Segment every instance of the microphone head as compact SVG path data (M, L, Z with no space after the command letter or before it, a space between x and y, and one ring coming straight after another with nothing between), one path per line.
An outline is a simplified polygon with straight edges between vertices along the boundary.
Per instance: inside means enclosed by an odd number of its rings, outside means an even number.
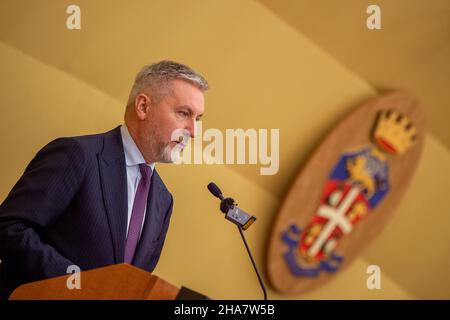
M216 197L222 200L223 198L221 190L219 188L215 183L212 182L207 185L208 190Z

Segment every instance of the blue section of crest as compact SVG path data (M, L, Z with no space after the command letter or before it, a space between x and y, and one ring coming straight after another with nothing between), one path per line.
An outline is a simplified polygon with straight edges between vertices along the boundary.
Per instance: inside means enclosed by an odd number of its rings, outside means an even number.
M350 176L347 167L348 161L360 157L364 157L366 161L365 166L365 172L374 180L375 190L370 198L367 199L371 208L375 208L388 192L389 190L389 168L387 162L379 159L371 154L371 148L368 147L352 153L344 153L340 158L337 164L333 170L330 177L331 180L346 181L350 182Z
M296 251L297 251L300 238L300 235L302 231L297 225L293 224L282 234L282 241L287 244L289 250L282 254L292 274L298 277L317 277L320 273L323 270L329 273L333 273L337 271L339 267L343 260L343 257L337 255L333 252L327 261L321 261L317 266L313 267L305 267L300 264L296 256Z

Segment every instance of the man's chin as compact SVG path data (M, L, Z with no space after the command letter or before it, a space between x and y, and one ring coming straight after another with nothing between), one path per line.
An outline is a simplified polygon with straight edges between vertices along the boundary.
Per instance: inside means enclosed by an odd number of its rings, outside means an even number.
M181 158L181 154L182 150L181 146L178 144L171 148L169 144L164 148L159 162L166 163L173 163L179 161Z

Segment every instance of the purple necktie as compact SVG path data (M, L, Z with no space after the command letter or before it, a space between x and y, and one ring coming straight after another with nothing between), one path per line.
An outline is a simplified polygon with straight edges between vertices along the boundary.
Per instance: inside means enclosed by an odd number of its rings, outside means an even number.
M139 164L139 168L142 176L137 188L134 200L131 216L125 247L125 251L124 262L131 264L134 256L138 241L145 212L151 181L152 169L145 164Z

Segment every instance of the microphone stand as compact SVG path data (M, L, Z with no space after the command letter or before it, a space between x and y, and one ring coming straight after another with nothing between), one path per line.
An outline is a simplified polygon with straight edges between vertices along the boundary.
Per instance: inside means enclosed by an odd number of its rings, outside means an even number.
M222 193L218 186L212 182L207 185L208 189L213 195L221 200L220 209L225 214L225 218L237 226L247 251L252 263L254 269L256 273L261 287L263 291L265 302L267 299L267 294L266 289L257 268L248 245L242 230L246 230L252 225L256 218L240 209L232 198L224 198Z
M244 234L243 234L241 226L237 226L237 227L239 231L246 248L246 249L251 260L253 266L256 273L261 287L263 291L265 302L267 299L267 294L266 289L257 268L246 240Z

